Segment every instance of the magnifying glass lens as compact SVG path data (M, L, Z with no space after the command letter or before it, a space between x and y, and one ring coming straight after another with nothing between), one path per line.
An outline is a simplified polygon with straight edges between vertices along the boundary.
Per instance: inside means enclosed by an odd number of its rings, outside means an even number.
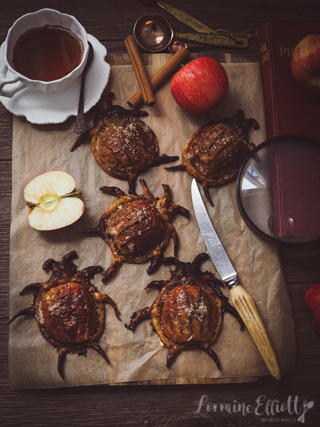
M252 230L262 237L276 244L295 244L320 242L320 141L300 135L285 135L270 139L256 147L245 160L239 173L237 188L237 199L240 212L244 220Z

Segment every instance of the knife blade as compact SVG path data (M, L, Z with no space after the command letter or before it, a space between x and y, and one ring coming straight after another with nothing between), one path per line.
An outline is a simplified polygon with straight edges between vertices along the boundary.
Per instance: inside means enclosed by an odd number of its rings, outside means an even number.
M194 209L199 228L203 238L210 257L223 282L228 286L230 293L231 300L247 328L261 355L269 371L276 379L280 379L280 371L276 357L265 327L257 308L252 298L238 282L238 276L215 230L202 198L197 182L193 179L191 187L191 195Z

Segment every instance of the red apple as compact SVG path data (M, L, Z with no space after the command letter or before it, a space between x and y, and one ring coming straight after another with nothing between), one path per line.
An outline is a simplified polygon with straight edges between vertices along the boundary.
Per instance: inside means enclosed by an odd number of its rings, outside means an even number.
M291 68L292 74L295 80L301 87L314 94L320 94L320 34L313 34L305 37L299 42L295 48L291 58Z
M318 283L309 288L308 291L305 293L303 301L307 309L311 311L313 314L313 326L317 334L320 335L320 283Z
M196 115L201 115L206 113L212 108L223 101L227 97L229 89L229 84L226 72L222 65L214 59L209 57L200 57L193 60L181 68L173 77L171 83L171 93L178 105L191 114Z

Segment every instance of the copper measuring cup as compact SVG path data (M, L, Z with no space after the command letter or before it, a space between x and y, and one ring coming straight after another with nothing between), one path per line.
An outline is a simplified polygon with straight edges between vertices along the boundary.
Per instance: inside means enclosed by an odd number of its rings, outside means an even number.
M228 36L224 36L213 33L180 33L174 32L168 21L161 16L154 14L149 14L141 17L135 23L133 31L134 36L138 44L144 49L150 52L159 52L165 50L172 42L174 37L179 40L189 40L198 43L217 46L223 46L241 48L246 48L248 45L248 39L242 38L238 38L234 39ZM183 42L179 42L184 46Z

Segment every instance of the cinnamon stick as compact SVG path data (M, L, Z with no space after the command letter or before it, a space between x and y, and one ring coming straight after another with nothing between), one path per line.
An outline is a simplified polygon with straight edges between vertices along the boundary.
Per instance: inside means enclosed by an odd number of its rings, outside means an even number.
M154 93L172 74L186 59L190 53L188 49L183 47L175 53L151 78L150 81L151 87ZM138 90L127 102L131 107L136 108L143 103L143 94L141 90Z
M146 72L139 50L138 46L132 34L125 39L125 44L133 66L136 77L140 87L141 95L142 93L142 98L145 104L150 106L154 104L155 101L151 85Z

